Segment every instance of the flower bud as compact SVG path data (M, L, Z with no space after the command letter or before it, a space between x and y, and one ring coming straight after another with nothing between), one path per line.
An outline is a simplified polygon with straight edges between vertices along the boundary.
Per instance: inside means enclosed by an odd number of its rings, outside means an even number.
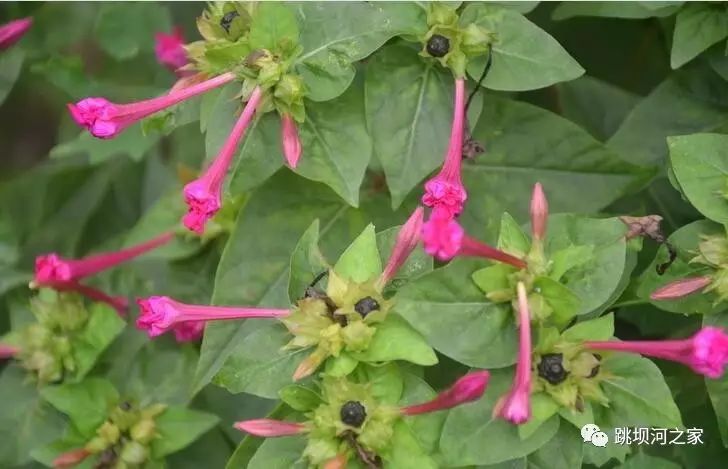
M64 469L71 468L77 465L87 458L91 454L86 450L82 448L62 453L54 459L52 464L55 469Z
M703 276L699 277L694 277L677 280L655 290L649 297L653 300L674 300L682 298L698 291L710 285L712 279L708 276Z
M109 445L115 444L119 440L120 436L120 431L118 427L112 423L106 420L102 425L97 431L98 436L105 440Z
M147 459L149 454L149 449L140 443L135 441L128 441L124 446L121 452L120 457L124 462L131 464L140 464L144 463Z
M549 211L547 200L540 182L534 185L530 207L530 210L533 239L543 240L545 236Z
M130 435L133 440L141 443L146 444L150 442L156 435L156 426L154 420L146 418L139 421L132 426L130 431Z

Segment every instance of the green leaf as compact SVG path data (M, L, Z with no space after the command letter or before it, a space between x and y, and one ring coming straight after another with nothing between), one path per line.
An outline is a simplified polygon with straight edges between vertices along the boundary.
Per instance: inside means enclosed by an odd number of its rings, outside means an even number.
M725 80L712 71L707 65L696 63L673 73L637 104L623 122L619 129L609 141L609 146L635 164L661 164L667 154L666 136L682 135L700 132L722 132L728 129L728 118L726 112L728 108L728 90L725 86ZM671 113L665 113L664 109L672 109Z
M652 456L640 451L626 460L624 463L617 467L617 469L681 469L681 465L663 458Z
M337 262L334 267L335 272L344 278L355 282L362 283L371 280L381 274L382 267L376 239L375 229L373 225L369 224L365 229L352 243L343 253Z
M583 74L584 70L553 37L532 23L521 14L513 10L483 3L470 3L462 12L460 24L474 23L494 33L496 38L492 46L493 54L492 67L482 85L492 89L507 91L521 91L546 87L555 83L575 79ZM480 58L471 62L468 67L468 74L476 79L481 76L485 63L485 58Z
M728 136L717 134L693 134L693 135L669 137L668 142L671 164L681 190L692 204L705 216L719 223L728 224L728 196L725 192L728 187Z
M404 421L400 420L394 426L390 450L387 455L383 458L389 467L394 467L404 469L435 469L439 467L433 459L427 455L418 442L414 433Z
M597 423L599 426L603 423L608 427L652 427L669 428L682 427L682 421L681 416L663 376L659 369L652 361L637 355L615 353L603 359L601 365L605 375L602 385L603 392L609 399L609 407L603 410L603 414Z
M570 245L551 254L551 270L548 276L554 280L560 280L563 275L570 270L585 263L590 259L594 257L594 247L590 245L582 245L580 246Z
M713 5L696 3L685 5L677 14L674 29L670 62L673 69L678 68L691 60L712 45L728 36L728 13L725 9L717 8Z
M555 416L544 423L534 435L525 439L520 438L517 426L492 416L494 406L498 398L508 390L511 384L512 373L502 370L494 370L491 375L487 393L477 402L460 406L451 410L444 425L440 442L440 448L444 462L448 466L485 465L498 463L527 455L541 447L557 433L559 426L559 417Z
M534 287L554 310L551 319L560 327L565 326L580 310L581 301L579 297L566 286L548 277L537 277L534 281Z
M353 358L352 356L345 352L341 352L338 357L333 357L326 361L325 366L325 371L326 375L334 377L341 377L349 375L358 365L359 361Z
M372 141L367 131L364 110L364 101L363 84L358 81L343 94L337 98L325 103L307 102L306 107L306 121L299 126L299 134L304 152L295 172L309 179L325 183L351 205L355 207L359 206L359 192L366 169L372 154Z
M119 394L111 382L98 378L90 378L78 383L72 383L55 386L47 386L41 390L41 396L58 410L69 416L72 423L81 435L91 437L95 431L107 418L110 410L119 403Z
M404 389L406 372L401 371L399 364L395 362L377 364L371 365L363 364L357 368L354 379L355 381L368 383L370 387L373 397L379 402L390 405L397 405L402 397Z
M75 379L80 380L90 371L101 354L126 327L126 323L112 307L101 303L95 303L89 309L89 320L82 332L74 337L72 343L72 352L76 364Z
M413 329L407 322L395 315L391 315L384 322L377 325L375 333L366 352L351 354L358 360L368 362L384 362L396 360L405 360L423 366L431 366L438 362L437 356L419 332Z
M497 247L502 250L519 257L524 257L529 251L531 247L531 242L513 217L509 213L505 212L501 218L500 228Z
M383 3L375 5L368 2L325 3L303 2L296 8L302 27L300 42L304 49L303 54L298 58L296 70L303 78L307 88L307 97L314 101L326 101L341 95L351 83L355 74L353 63L370 55L388 40L398 34L408 33L413 34L424 33L427 29L424 10L413 3Z
M0 104L2 104L11 91L13 86L19 77L22 69L22 65L25 57L24 51L19 46L3 52L0 56Z
M495 234L503 211L507 211L519 221L527 220L533 183L541 182L547 195L552 213L567 212L588 213L598 211L622 195L647 175L644 171L622 161L617 154L595 140L578 126L554 114L526 103L490 96L485 102L480 119L472 134L479 142L487 142L488 156L463 164L463 178L469 193L469 200L478 202L467 206L461 218L465 227L475 233Z
M466 365L481 368L505 367L515 362L517 338L512 313L509 307L496 305L487 301L484 294L468 279L476 270L482 266L482 262L458 259L405 285L397 294L393 311L407 320L436 350Z
M656 257L640 276L637 286L637 296L665 311L682 314L712 314L725 310L728 306L725 302L714 304L716 298L715 294L704 294L696 293L677 300L652 301L649 297L655 290L676 280L696 276L704 275L710 271L707 267L699 264L690 264L689 261L694 257L697 250L701 235L725 235L725 230L721 225L705 220L701 220L682 227L671 235L668 240L678 251L677 257L663 275L659 275L656 271L656 267L667 262L669 257L667 248L662 246L658 249Z
M531 414L531 418L525 423L517 426L519 434L521 439L526 439L536 433L540 427L554 415L558 412L560 405L548 395L542 392L536 393L530 395Z
M409 192L442 163L447 147L452 116L453 79L451 75L430 63L423 61L411 47L392 45L383 48L373 56L366 69L365 91L367 124L374 142L374 152L384 171L394 207L398 207ZM391 96L399 96L396 101Z
M296 411L305 412L313 410L320 405L322 401L322 397L311 389L300 385L294 385L292 384L281 389L279 392L280 399L286 404Z
M291 254L305 229L317 218L321 221L321 244L329 257L335 259L354 237L370 223L385 228L402 222L407 216L405 209L391 213L382 194L363 199L361 209L354 209L343 203L341 199L323 185L310 182L285 171L270 180L253 195L241 212L221 258L216 277L213 303L220 305L264 305L270 307L289 307L288 282ZM207 384L244 340L247 335L269 323L263 320L246 321L221 321L207 325L198 369L192 387L196 390Z
M151 453L153 458L161 458L184 448L215 426L220 421L217 416L204 412L178 407L168 407L162 414L155 418L156 429L159 434L159 438L153 440L151 446Z
M605 341L611 338L614 333L614 317L613 312L598 318L579 322L562 333L562 339L574 342L578 342L590 340L595 341Z
M52 148L49 154L50 158L65 158L81 154L89 156L89 161L93 164L101 163L113 157L121 157L126 155L135 160L141 160L154 145L158 142L160 135L156 133L144 136L141 125L134 125L113 139L98 139L85 130L78 135L75 139L61 143Z
M244 392L266 398L277 398L279 390L292 382L292 376L297 367L310 351L306 349L282 350L292 337L288 331L279 323L266 320L258 320L263 324L245 336L245 340L238 343L215 376L214 383L224 387L232 393Z
M561 282L579 297L581 301L578 314L582 315L597 310L610 300L614 292L619 288L622 275L625 267L627 251L624 236L627 227L617 218L601 219L581 218L573 215L555 215L550 217L546 240L547 252L556 252L574 245L593 245L593 255L585 262L568 270L561 278Z
M30 452L35 448L46 444L60 436L65 424L65 419L44 401L40 397L34 384L28 381L26 372L17 366L10 364L4 368L0 376L0 388L2 392L3 401L0 405L0 465L4 467L16 467L30 462Z
M640 19L654 17L664 17L672 15L678 10L684 2L677 1L655 2L625 2L621 4L609 1L571 1L560 3L554 10L552 16L554 20L562 20L575 17L584 16L615 18Z
M173 467L176 469L196 469L202 467L207 467L224 468L232 453L229 441L222 430L218 428L208 432L182 450L171 455L166 458L166 467Z
M123 60L133 58L141 52L152 52L154 44L153 38L155 33L161 31L168 32L171 28L171 18L166 5L156 3L138 2L136 3L117 3L103 4L99 11L95 27L96 37L103 50L116 59Z
M582 467L583 448L581 436L578 429L562 422L557 432L554 437L537 450L526 457L528 464L528 469L570 469Z
M299 34L298 26L295 16L289 7L284 3L264 2L259 5L254 14L253 20L248 37L250 48L254 50L259 49L267 49L274 52L283 49L289 48L297 42Z
M266 439L249 462L246 469L300 469L307 466L299 461L306 445L306 438L299 436L275 438Z
M318 245L319 235L319 221L317 218L307 229L302 236L295 248L291 257L290 270L288 286L288 294L291 304L304 295L306 289L316 277L318 275L326 271L329 267L320 250Z
M404 421L411 429L418 441L421 447L428 453L433 453L437 450L443 425L447 416L447 412L435 412L431 413L407 417ZM408 372L402 372L404 385L401 398L399 402L400 407L424 403L436 397L436 393L423 379Z

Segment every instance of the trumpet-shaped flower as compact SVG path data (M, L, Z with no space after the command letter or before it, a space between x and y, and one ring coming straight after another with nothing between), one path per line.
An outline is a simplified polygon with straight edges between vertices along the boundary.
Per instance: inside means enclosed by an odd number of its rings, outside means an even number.
M0 50L4 50L10 47L19 41L31 26L33 21L32 17L28 17L11 21L0 26Z
M419 242L422 235L423 221L423 208L418 206L398 232L395 244L386 266L378 280L376 286L381 290L395 276L397 272L406 261Z
M292 168L296 168L302 152L302 145L299 136L296 124L290 114L283 114L281 117L281 138L284 155L288 164Z
M449 409L465 403L474 401L479 399L484 393L488 383L490 375L488 371L478 371L469 373L459 379L449 388L441 393L431 401L421 404L408 406L401 409L402 414L407 415L417 415L436 411Z
M701 276L699 277L694 277L681 279L677 280L655 290L649 297L653 300L674 300L679 299L703 289L711 284L712 280L710 276Z

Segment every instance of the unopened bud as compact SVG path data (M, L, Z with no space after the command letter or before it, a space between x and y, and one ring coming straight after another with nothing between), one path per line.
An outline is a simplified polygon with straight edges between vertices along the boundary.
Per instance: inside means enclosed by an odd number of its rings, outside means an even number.
M542 187L540 183L534 184L530 208L533 238L540 240L544 239L546 231L548 215L549 213L548 203Z
M156 427L155 422L151 419L143 419L133 425L130 431L130 435L133 440L145 444L149 443L156 435Z
M700 277L696 277L681 279L670 283L654 291L649 297L653 300L673 300L682 298L705 288L711 283L711 277L707 276L702 276Z

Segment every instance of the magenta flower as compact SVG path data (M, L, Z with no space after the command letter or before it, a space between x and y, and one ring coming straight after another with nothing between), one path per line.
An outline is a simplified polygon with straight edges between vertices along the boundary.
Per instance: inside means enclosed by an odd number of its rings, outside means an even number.
M54 253L38 256L35 262L35 271L34 284L38 286L55 286L59 284L72 283L89 276L116 266L139 256L149 251L166 244L174 238L174 233L166 232L150 240L135 246L117 251L93 255L80 259L65 259Z
M226 174L232 162L233 157L240 142L260 103L263 93L260 87L256 87L249 99L241 115L215 159L202 176L186 185L184 189L185 202L188 206L188 212L183 218L183 224L192 231L198 234L202 234L206 223L220 209L222 202L222 185Z
M20 350L19 348L11 345L5 344L0 343L0 359L4 359L13 358Z
M405 224L401 227L391 254L383 272L377 281L377 288L382 289L395 276L397 272L406 261L419 242L423 228L423 207L417 207L410 216Z
M175 338L177 342L192 342L200 340L203 335L206 322L204 321L187 321L178 324L173 327Z
M136 300L142 312L136 322L138 329L147 330L149 337L155 337L168 331L178 325L190 321L225 320L251 318L277 318L289 316L289 309L275 309L239 307L228 307L184 304L177 302L166 296L153 296L148 298Z
M125 297L117 296L111 296L96 288L81 284L77 282L61 282L50 285L57 291L71 291L76 292L92 300L93 301L105 303L114 308L120 316L124 316L128 308L128 301Z
M517 268L522 269L526 267L526 262L518 258L468 236L467 234L463 238L461 248L458 254L459 256L480 257L509 264Z
M422 198L422 203L429 207L436 208L440 207L445 209L452 215L457 215L461 213L467 197L467 193L461 179L462 150L465 113L465 82L463 78L455 79L454 113L448 150L442 168L438 175L426 182L425 187L425 193Z
M237 422L232 426L237 429L259 437L278 437L295 435L303 433L307 431L306 427L303 423L290 422L268 419L256 419Z
M595 350L611 350L639 354L650 357L659 358L680 363L690 367L697 373L713 378L721 377L728 362L728 336L722 329L708 326L703 328L690 338L681 340L629 341L589 341L584 343L584 347Z
M175 26L171 34L161 33L155 33L155 53L158 62L169 69L174 72L188 63L187 53L184 47L184 39L182 34L182 30L179 26Z
M539 182L534 185L530 207L530 212L533 238L536 240L543 240L546 233L547 221L549 213L548 203L542 187Z
M127 127L148 116L193 97L235 80L235 74L228 72L194 85L182 88L159 97L128 104L117 104L100 97L86 98L75 104L68 104L68 108L74 120L81 126L86 127L93 136L104 139L113 138Z
M490 376L488 371L470 372L459 379L448 389L444 391L432 400L423 404L407 406L401 409L402 415L416 415L449 409L465 403L477 400L483 395L487 386Z
M292 168L296 168L302 152L302 147L296 124L292 117L288 114L283 114L281 117L281 135L283 152L288 164Z
M33 21L32 17L23 18L11 21L0 26L0 50L4 50L7 49L19 41L31 26Z
M520 331L518 360L513 384L509 393L499 399L494 408L494 415L509 421L514 424L522 424L529 420L531 415L530 400L531 376L531 348L530 315L527 294L523 283L519 282L517 286L518 300L519 325Z
M422 237L425 251L430 255L444 261L451 259L460 252L460 251L465 234L464 230L454 218L451 213L447 208L435 207L431 213L428 221L423 224L422 231Z
M696 292L710 285L712 279L708 276L703 276L699 277L694 277L677 280L655 290L649 297L653 300L672 300L679 299Z

